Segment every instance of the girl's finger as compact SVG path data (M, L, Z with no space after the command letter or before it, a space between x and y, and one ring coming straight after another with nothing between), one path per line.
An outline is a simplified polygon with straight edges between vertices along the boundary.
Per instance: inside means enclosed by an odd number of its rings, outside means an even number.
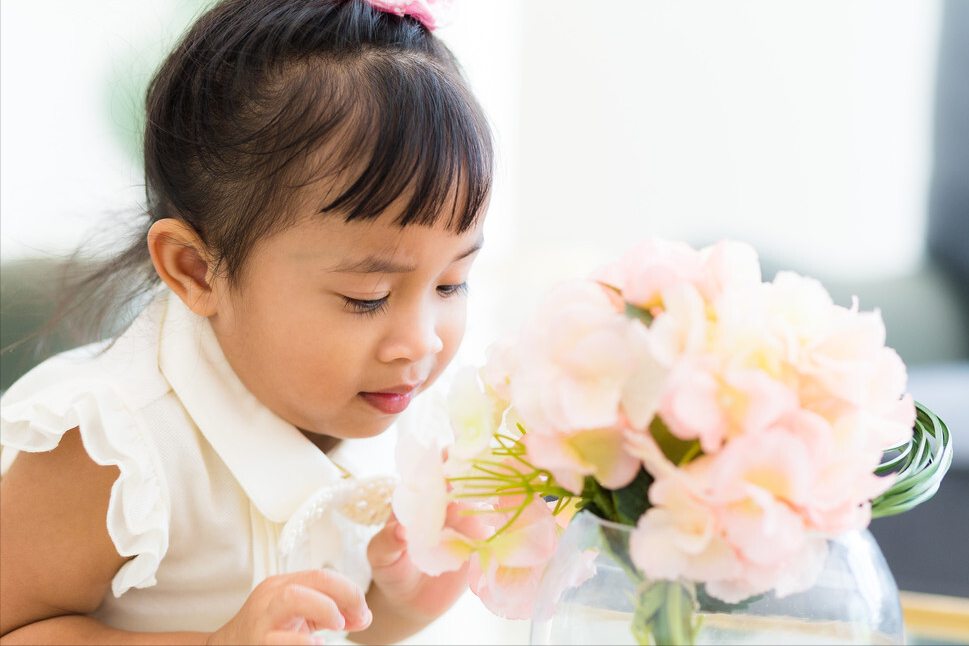
M279 587L267 607L271 627L294 635L298 633L298 627L305 624L307 628L303 632L307 633L324 628L337 631L343 630L348 622L332 597L317 590L298 583L290 582Z
M268 646L285 646L290 645L307 646L324 643L322 639L309 633L302 633L286 631L271 631L265 637L265 644Z
M345 621L345 626L337 630L361 630L369 625L372 617L363 592L359 585L344 575L327 569L301 571L292 575L294 582L321 593L332 600Z
M381 568L391 566L401 558L406 549L406 542L403 536L403 528L392 515L385 525L371 540L367 550L367 556L372 568Z

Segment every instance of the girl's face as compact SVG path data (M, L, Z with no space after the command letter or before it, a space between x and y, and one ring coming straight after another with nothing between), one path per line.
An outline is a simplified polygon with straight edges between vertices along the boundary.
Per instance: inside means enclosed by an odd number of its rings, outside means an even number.
M217 312L211 318L213 329L231 366L252 393L279 416L303 430L337 438L371 437L384 431L414 396L433 384L453 357L464 334L466 319L466 280L481 243L481 221L472 229L457 236L440 224L432 228L413 226L400 229L388 213L375 221L346 223L338 216L307 217L299 224L260 242L254 249L243 277L233 289L220 284Z

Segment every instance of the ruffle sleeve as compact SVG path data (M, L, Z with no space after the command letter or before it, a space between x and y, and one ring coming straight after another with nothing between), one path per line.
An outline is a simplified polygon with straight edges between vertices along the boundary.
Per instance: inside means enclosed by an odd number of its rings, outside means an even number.
M0 437L4 446L3 472L9 467L16 451L39 452L54 449L66 431L78 426L86 452L97 464L118 466L120 473L111 490L107 516L108 532L120 555L131 558L119 569L112 582L113 595L120 596L131 588L149 587L156 583L155 574L169 546L170 507L167 487L157 451L147 438L144 423L139 414L128 407L113 384L106 382L71 380L43 388L20 400L10 397L14 392L6 393L0 413Z

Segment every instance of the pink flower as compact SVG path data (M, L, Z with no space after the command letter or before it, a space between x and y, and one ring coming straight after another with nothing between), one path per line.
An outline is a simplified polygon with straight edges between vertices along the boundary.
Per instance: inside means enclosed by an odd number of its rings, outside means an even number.
M810 447L799 436L774 426L758 434L735 437L715 456L702 456L679 468L668 461L648 434L626 434L630 450L640 456L656 478L648 493L652 505L640 519L629 543L634 562L649 576L666 579L682 578L705 582L709 593L730 603L772 589L783 595L812 585L824 556L824 535L812 533L807 507L813 502L819 476Z
M808 452L803 459L816 467L816 475L810 486L810 495L800 502L799 510L808 529L829 535L866 527L870 520L870 499L876 497L891 485L893 478L876 476L873 472L880 462L882 451L863 441L864 432L858 427L848 429L843 427L852 423L848 416L843 416L835 427L823 417L811 411L800 410L779 420L774 430L785 432L799 439Z
M709 300L714 301L725 292L738 290L745 291L761 284L762 276L758 255L755 249L747 243L729 240L722 240L700 251L704 264L713 286L712 291L706 295Z
M802 405L825 417L832 424L845 430L839 441L843 446L846 441L853 446L863 445L878 453L910 439L915 417L914 403L905 393L907 376L904 364L894 350L885 346L885 328L879 312L860 312L856 301L848 308L836 306L818 281L781 271L770 288L769 306L771 331L785 344L790 368L797 372ZM846 416L853 419L849 428L838 420Z
M856 300L850 309L835 305L818 281L787 272L780 272L769 290L771 329L787 346L788 361L802 375L811 381L804 384L809 406L815 399L823 404L825 398L832 397L861 408L890 409L904 394L906 383L905 367L895 351L885 346L885 327L879 312L860 312ZM903 440L906 433L889 433Z
M911 395L904 393L907 386L907 372L904 364L898 354L892 348L882 348L875 359L876 366L872 376L868 382L862 408L866 423L872 435L875 447L881 451L908 442L912 436L916 415L914 401Z
M531 463L550 472L560 486L576 494L581 493L585 476L593 476L605 487L615 489L629 484L639 470L640 461L624 449L623 429L616 427L551 434L528 433L521 439L526 448Z
M531 619L538 588L545 565L530 567L513 567L501 565L498 561L491 559L482 564L481 558L477 553L471 561L468 574L470 589L480 598L487 609L497 616L509 619Z
M507 403L499 399L479 382L477 370L470 367L465 367L458 371L452 383L448 398L448 408L450 420L450 426L454 433L454 441L448 448L449 458L469 460L484 452L491 446L495 433L500 426Z
M781 416L798 407L797 395L785 385L773 379L763 371L755 369L735 369L721 372L716 356L707 356L683 361L672 371L660 401L660 416L675 436L685 440L698 439L705 454L718 452L725 441L735 436L760 432Z
M859 312L837 307L825 334L804 345L802 355L803 360L798 366L801 372L812 377L829 392L855 405L864 405L869 384L877 375L876 371L884 364L878 359L884 349L885 327L878 312Z
M875 476L874 471L881 462L882 451L869 444L863 444L860 437L851 437L852 433L861 437L865 432L859 419L844 415L831 428L832 440L829 445L833 448L825 459L818 459L819 473L811 502L805 511L805 515L812 527L829 534L866 527L870 521L870 501L885 491L894 481L894 476Z
M485 385L493 391L497 397L507 401L511 398L510 389L511 377L514 373L518 365L518 360L515 353L517 342L516 336L509 336L495 343L489 348L487 361L482 370L482 379Z
M399 521L406 527L412 528L415 535L435 535L444 525L448 501L447 484L444 476L441 449L433 442L425 442L413 434L405 433L400 435L396 449L396 462L401 479L394 491L392 498L392 508Z
M653 504L639 520L630 537L630 554L634 564L650 578L672 580L683 578L696 581L712 581L740 576L742 565L733 548L721 534L718 518L711 507L703 502L702 498L689 488L687 481L681 478L656 480L650 488L650 499Z
M549 612L565 591L578 586L596 574L594 560L597 554L590 549L579 553L573 554L560 570L548 571L545 563L531 567L512 567L501 565L495 560L488 561L483 566L481 559L473 556L469 570L470 588L482 601L486 608L494 614L507 619L539 619L541 614L535 606L540 586L546 582L546 577L552 577L546 588L551 605L544 610Z
M564 593L570 589L578 587L593 577L597 571L595 560L599 555L599 551L592 549L587 549L580 552L572 551L566 555L558 554L553 566L547 565L539 583L544 586L543 597L549 602L543 607L533 607L531 614L531 620L547 621Z
M671 368L683 357L706 352L711 323L708 317L707 304L697 289L691 284L670 285L664 292L664 310L657 312L649 328L648 344L653 354L664 367Z
M827 537L868 526L871 503L893 480L873 475L886 448L910 440L915 412L902 359L886 345L881 314L837 306L819 281L782 271L771 284L762 282L756 251L748 245L725 240L699 251L681 243L649 238L587 279L559 283L534 309L516 335L494 345L482 370L465 372L456 380L449 411L456 438L443 465L438 447L402 445L399 456L403 478L393 505L407 531L415 564L430 574L457 568L470 558L470 586L493 612L506 617L527 618L548 560L590 477L606 489L623 489L643 467L652 478L646 507L630 537L631 560L650 578L704 582L709 593L731 603L773 589L780 597L813 585L827 554ZM554 572L546 584L559 593L589 573L583 568ZM575 493L571 509L555 518L541 496L564 491ZM650 316L629 316L628 304L647 310Z
M527 499L523 496L497 496L494 500L493 511L481 514L480 518L485 526L491 528L488 536L492 536L487 546L479 550L479 554L484 554L504 565L515 567L529 567L545 563L554 551L557 544L558 528L548 504L539 496L533 495Z
M396 459L401 478L392 495L392 510L407 534L409 555L420 570L432 575L459 569L468 559L472 552L472 539L447 525L450 501L440 448L433 443L425 444L412 434L402 434L398 441Z
M716 579L706 582L706 590L710 595L729 603L737 603L754 595L772 591L780 598L809 589L816 583L828 553L827 538L814 536L808 539L798 552L785 562L764 567L749 562L743 563L740 575L733 578Z
M500 497L493 513L485 513L480 518L491 528L492 538L478 549L472 558L469 570L469 586L490 611L499 616L512 619L525 619L530 618L539 583L547 563L554 552L557 544L558 529L549 507L540 497L533 497L518 516L514 517L515 510L524 502L520 496ZM510 520L512 525L502 529Z
M766 432L740 436L732 439L710 462L710 487L716 494L717 499L731 502L742 501L763 492L789 506L799 506L809 500L817 474L818 463L811 459L811 448L800 437L781 429L773 428Z
M679 468L668 459L652 435L648 430L639 431L629 430L624 433L624 447L629 454L640 460L647 471L653 476L654 480L664 477L670 477L680 473Z
M650 311L663 307L663 292L671 286L685 283L701 284L709 279L699 252L686 244L653 237L649 237L625 253L618 262L606 265L595 271L590 277L618 288L627 302Z
M654 375L662 371L648 350L646 329L642 324L625 316L623 303L614 292L593 281L577 280L561 284L552 290L526 322L516 345L517 367L510 379L510 396L529 432L544 433L609 427L617 424L620 414L625 414L633 425L643 425L652 419L662 380L641 375Z
M773 281L767 284L768 300L768 317L774 334L783 339L790 350L792 363L798 363L797 355L801 347L825 335L830 328L830 321L835 306L829 294L818 280L802 276L789 271L782 271L777 273Z
M443 24L450 9L451 0L365 0L377 9L400 16L412 16L426 26L429 30L433 30Z
M746 562L756 564L765 568L779 566L799 552L807 537L807 529L804 519L781 498L773 496L769 491L757 485L747 486L745 495L716 508L723 528L722 535Z

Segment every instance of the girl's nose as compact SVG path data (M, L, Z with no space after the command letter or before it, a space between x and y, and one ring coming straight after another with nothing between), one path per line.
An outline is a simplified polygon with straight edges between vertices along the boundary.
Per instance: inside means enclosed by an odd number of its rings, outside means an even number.
M389 330L379 350L379 360L387 363L402 359L412 362L417 362L429 356L439 353L444 347L443 341L437 330L437 318L434 314L433 308L423 307L419 312L412 311L391 322Z

